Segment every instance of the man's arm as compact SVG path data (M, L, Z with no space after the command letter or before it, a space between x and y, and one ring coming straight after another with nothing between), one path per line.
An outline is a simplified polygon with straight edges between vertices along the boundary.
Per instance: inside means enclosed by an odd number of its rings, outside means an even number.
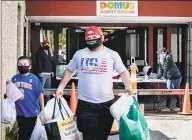
M44 97L42 93L40 93L39 96L40 105L41 111L44 109Z
M62 97L64 93L63 94L63 90L71 78L73 73L67 68L64 73L61 81L56 91L56 97L58 98Z
M131 80L129 72L127 70L121 73L120 74L122 80L124 84L125 88L128 92L131 92L132 88L131 90Z
M56 91L56 95L58 99L59 98L62 97L63 93L63 90L71 78L74 71L78 68L77 59L77 53L75 53L72 59L68 65L66 70L65 70L61 81Z
M118 53L115 53L114 56L115 57L114 60L114 68L120 75L125 87L126 91L131 92L132 92L131 89L131 84L130 75L128 71L124 65L121 59L121 58Z
M73 73L67 68L64 72L62 79L58 87L59 88L63 90L67 84L70 80L72 76Z

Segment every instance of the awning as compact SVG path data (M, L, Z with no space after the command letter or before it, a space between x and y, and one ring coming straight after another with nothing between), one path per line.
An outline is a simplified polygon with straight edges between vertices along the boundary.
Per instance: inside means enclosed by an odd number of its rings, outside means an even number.
M148 24L146 23L153 24L185 24L192 21L192 17L153 17L149 16L131 17L124 17L104 16L27 16L28 20L33 23L38 22L43 23L41 22L48 23L143 23Z

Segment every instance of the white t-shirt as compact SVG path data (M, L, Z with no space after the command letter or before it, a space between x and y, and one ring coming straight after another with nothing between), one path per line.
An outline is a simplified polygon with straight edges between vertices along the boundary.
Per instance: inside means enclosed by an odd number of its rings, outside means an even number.
M101 103L106 102L113 99L114 98L113 91L113 85L112 81L113 71L114 70L119 73L126 71L126 69L118 53L106 47L105 46L102 52L98 52L90 51L88 48L82 49L76 52L67 67L71 72L74 72L77 68L78 72L78 85L79 99L89 102L94 103Z

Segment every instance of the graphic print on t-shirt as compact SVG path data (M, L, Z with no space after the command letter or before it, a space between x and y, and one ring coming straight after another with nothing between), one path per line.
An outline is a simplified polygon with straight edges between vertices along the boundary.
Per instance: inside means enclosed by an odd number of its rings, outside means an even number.
M30 84L26 82L15 82L14 84L16 85L21 92L22 93L24 93L24 88L27 89L32 90L32 84Z
M100 59L96 58L81 58L80 70L84 73L99 74L106 73L107 71L107 63L108 65L107 60L106 58L98 58Z

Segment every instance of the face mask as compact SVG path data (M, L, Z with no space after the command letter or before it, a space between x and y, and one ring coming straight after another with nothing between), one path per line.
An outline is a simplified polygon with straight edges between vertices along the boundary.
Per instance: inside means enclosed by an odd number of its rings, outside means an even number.
M47 46L44 46L43 49L48 50L49 48L48 44Z
M31 66L18 66L18 70L20 74L25 74L29 72L30 71L29 68Z
M166 56L166 54L165 53L161 53L160 56L160 63L162 64Z
M94 50L102 44L102 39L100 38L96 39L88 40L86 42L87 46L90 50Z

